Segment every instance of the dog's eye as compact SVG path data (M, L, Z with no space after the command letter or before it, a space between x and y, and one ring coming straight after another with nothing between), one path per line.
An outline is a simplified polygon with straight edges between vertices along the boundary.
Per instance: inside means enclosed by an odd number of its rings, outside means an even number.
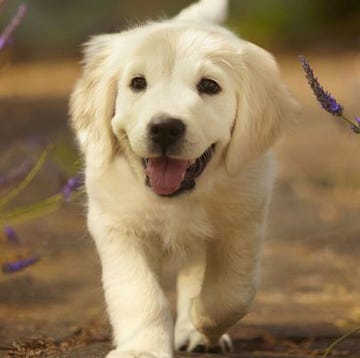
M214 95L218 94L221 90L221 88L219 84L215 81L210 79L204 78L203 77L197 86L199 93L203 94Z
M134 92L139 92L145 90L147 87L147 83L145 78L143 77L136 77L131 80L130 87Z

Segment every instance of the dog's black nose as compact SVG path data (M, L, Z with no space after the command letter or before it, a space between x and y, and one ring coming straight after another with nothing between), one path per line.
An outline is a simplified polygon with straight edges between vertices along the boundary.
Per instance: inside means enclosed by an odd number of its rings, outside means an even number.
M166 152L166 149L175 144L183 137L185 133L186 127L182 120L174 118L162 117L157 117L152 120L149 126L149 132L152 142L160 146L163 152Z

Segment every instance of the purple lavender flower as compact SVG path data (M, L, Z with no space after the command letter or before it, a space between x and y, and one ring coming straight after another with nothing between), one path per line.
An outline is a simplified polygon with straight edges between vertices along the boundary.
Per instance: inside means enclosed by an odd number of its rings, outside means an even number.
M83 185L84 179L82 174L78 174L78 175L68 179L68 180L63 188L62 193L65 200L69 200L73 192L76 191Z
M13 227L9 226L5 226L3 229L4 234L9 242L14 243L19 243L19 239L17 234Z
M307 60L304 56L300 56L299 59L302 64L306 77L318 101L325 110L335 116L339 117L346 122L350 126L354 133L360 134L360 117L356 117L352 120L346 117L343 112L344 109L342 105L338 103L334 97L321 86L318 80L315 76L312 68Z
M4 49L9 43L10 42L12 37L16 30L19 26L23 19L27 10L27 8L25 4L21 4L18 8L17 12L12 19L0 36L0 51Z
M38 261L40 257L36 256L32 256L34 257L30 257L23 259L22 259L15 261L10 262L6 262L2 264L2 272L7 274L14 273L26 268L27 267L32 265Z
M324 109L333 115L337 116L341 116L343 112L343 106L336 101L336 100L329 92L325 91L315 76L312 68L307 60L304 56L300 56L299 59L302 64L307 80L313 91L318 101Z

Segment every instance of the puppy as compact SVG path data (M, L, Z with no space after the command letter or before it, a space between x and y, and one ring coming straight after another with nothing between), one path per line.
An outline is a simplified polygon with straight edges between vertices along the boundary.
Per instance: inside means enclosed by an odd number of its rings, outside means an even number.
M88 228L95 241L102 264L102 277L107 307L113 331L115 349L106 357L117 358L172 358L174 348L190 351L201 344L209 351L220 345L223 351L231 350L231 343L225 332L247 313L256 291L259 261L274 173L270 150L285 124L293 117L295 104L282 82L274 59L268 52L238 37L216 24L226 19L227 0L202 0L183 11L172 20L148 24L119 33L96 36L86 44L82 75L73 92L70 105L71 123L85 158L86 187L88 196ZM178 277L177 319L174 328L169 305L160 283L161 260L169 253L185 258Z

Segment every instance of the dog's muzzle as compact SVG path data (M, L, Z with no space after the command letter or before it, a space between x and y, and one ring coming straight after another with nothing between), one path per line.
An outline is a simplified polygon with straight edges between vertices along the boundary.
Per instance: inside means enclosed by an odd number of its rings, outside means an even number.
M193 161L176 159L164 156L154 158L144 159L144 164L146 176L146 185L150 187L157 195L172 197L193 189L196 185L196 180L203 172L212 158L215 150L215 145L211 145L200 157Z

